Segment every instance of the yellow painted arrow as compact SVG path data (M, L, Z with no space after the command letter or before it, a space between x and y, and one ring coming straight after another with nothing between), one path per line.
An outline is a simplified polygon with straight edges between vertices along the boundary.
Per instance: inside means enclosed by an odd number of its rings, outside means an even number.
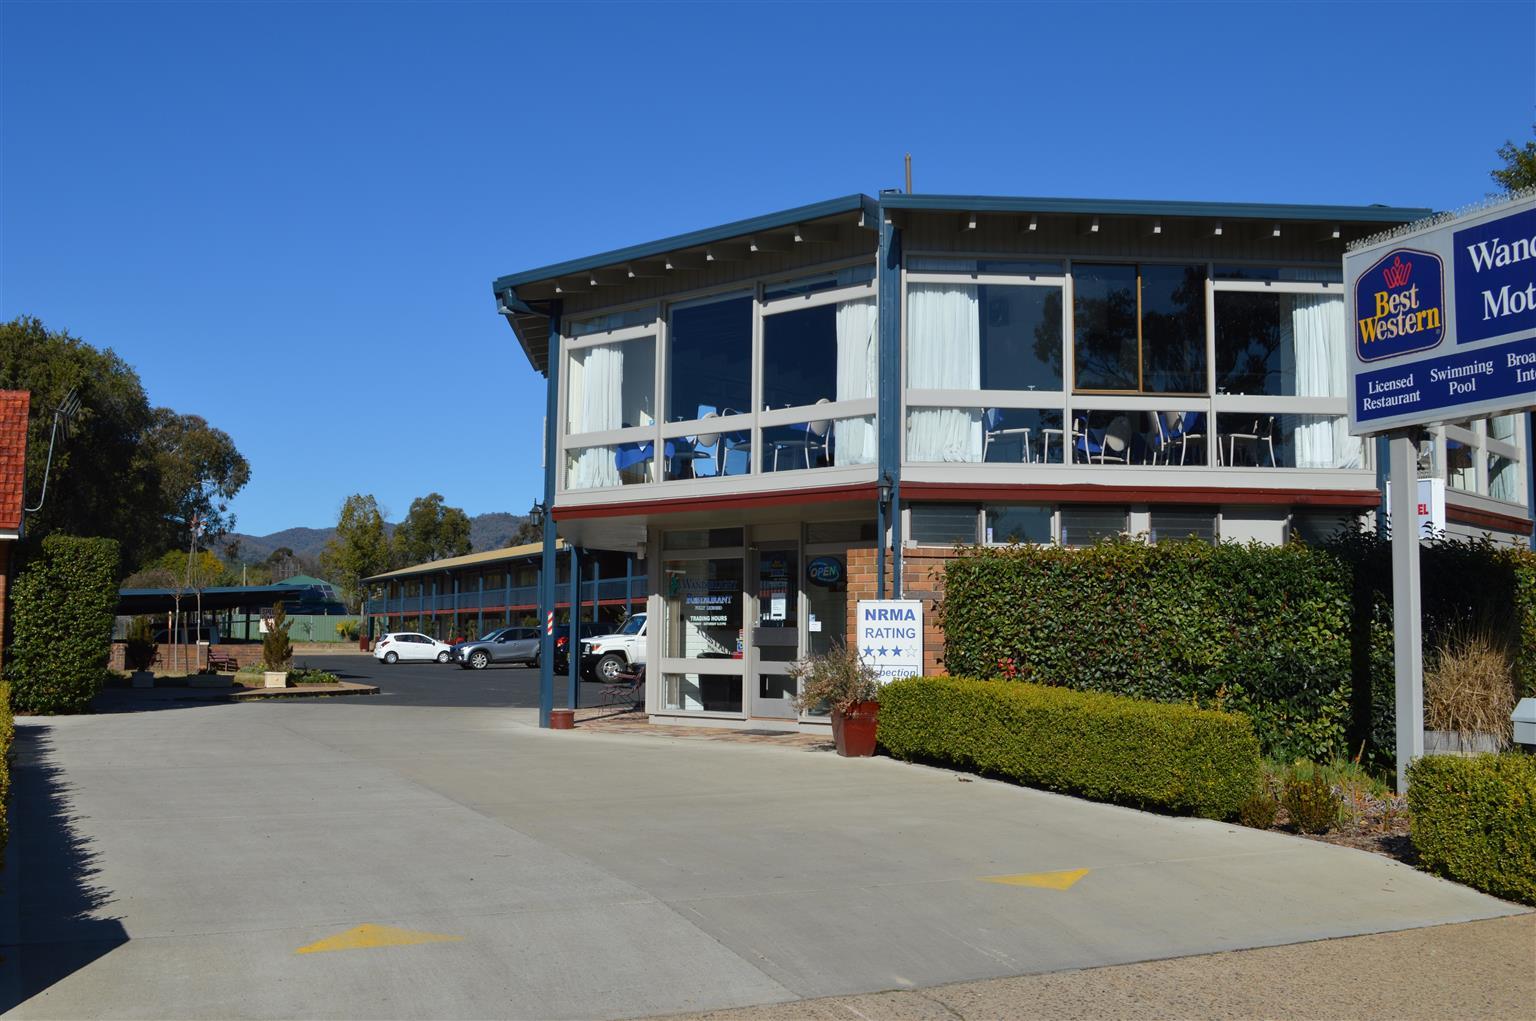
M416 931L375 924L363 924L334 936L323 939L297 949L295 954L306 954L332 951L421 944L425 943L461 941L465 937Z
M981 877L984 881L1006 885L1040 888L1062 891L1069 889L1090 872L1088 868L1079 869L986 877Z

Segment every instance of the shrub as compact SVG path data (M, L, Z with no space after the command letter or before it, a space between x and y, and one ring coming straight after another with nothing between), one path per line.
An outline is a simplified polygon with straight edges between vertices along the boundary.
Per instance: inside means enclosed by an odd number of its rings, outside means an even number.
M101 688L108 661L117 599L118 544L111 539L83 538L56 534L46 537L37 555L27 564L14 585L13 642L6 668L14 711L21 714L83 713Z
M336 623L335 630L339 639L346 641L354 641L359 638L361 630L360 624L357 620L347 619Z
M289 682L293 685L335 685L339 683L339 678L333 672L310 668L299 668L289 672Z
M1279 805L1274 795L1266 789L1253 794L1238 807L1238 820L1242 825L1260 829L1268 829L1273 825L1278 811Z
M4 853L8 839L8 813L11 781L10 770L11 751L14 739L14 720L11 708L9 684L0 680L0 868L4 863Z
M153 665L157 650L154 640L154 624L148 616L138 616L132 620L127 633L124 652L125 664L133 671L147 671Z
M1281 806L1285 808L1291 823L1302 833L1323 833L1338 825L1343 806L1343 799L1321 770L1314 768L1309 764L1298 764L1286 773L1280 800Z
M274 607L274 612L268 631L263 637L263 663L268 670L277 671L286 669L292 660L293 652L289 636L289 629L291 625L282 602L278 602Z
M790 676L799 682L799 690L792 700L797 712L804 713L824 706L844 713L859 702L877 700L881 692L877 674L873 667L862 661L856 649L838 640L826 654L810 656L792 665L789 670Z
M1494 895L1536 906L1536 757L1515 753L1472 757L1428 756L1415 761L1409 768L1408 802L1411 814L1411 837L1425 868Z
M895 757L939 762L1051 790L1127 805L1230 819L1260 785L1259 747L1248 720L1240 715L1026 683L937 677L898 680L882 687L878 740Z
M1285 758L1326 758L1345 753L1351 670L1351 577L1341 560L1301 545L1275 546L1178 542L1153 545L1122 539L1079 550L1032 546L966 550L946 565L940 617L946 636L945 667L956 675L996 676L1001 662L1028 672L1030 679L1087 691L1111 692L1154 701L1211 705L1247 714L1266 752Z

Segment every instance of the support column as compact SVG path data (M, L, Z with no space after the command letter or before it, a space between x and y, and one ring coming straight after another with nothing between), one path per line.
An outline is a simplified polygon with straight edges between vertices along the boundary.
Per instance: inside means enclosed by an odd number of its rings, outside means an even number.
M556 487L556 474L560 462L558 440L560 429L558 414L558 392L561 355L560 338L561 303L557 300L551 303L548 321L547 390L546 394L544 472L544 498L542 504L543 545L539 591L540 610L538 624L542 631L542 648L540 660L539 726L549 728L554 694L553 666L555 655L554 637L547 626L557 602L556 589L556 529L552 513Z
M900 482L902 421L901 416L901 293L902 239L889 211L882 206L880 213L877 273L878 297L878 474L881 490L889 484L892 494L887 522L885 500L878 499L877 518L877 597L885 598L885 549L888 529L892 549L893 593L897 598L901 594L899 486Z
M1399 792L1407 792L1407 769L1413 760L1422 756L1424 739L1423 704L1421 598L1419 580L1420 543L1417 508L1416 444L1409 434L1393 434L1391 438L1392 518L1392 540L1397 783Z
M578 548L574 544L569 547L570 559L570 601L568 641L568 691L567 706L573 709L579 708L580 660L580 648L579 633L581 620L580 559Z

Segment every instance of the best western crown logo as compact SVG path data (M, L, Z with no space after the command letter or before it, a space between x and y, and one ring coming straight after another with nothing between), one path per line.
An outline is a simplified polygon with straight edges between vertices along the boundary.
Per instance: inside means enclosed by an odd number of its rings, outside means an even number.
M1405 249L1395 249L1385 255L1359 276L1355 288L1356 349L1360 361L1373 361L1429 349L1439 345L1445 337L1444 312L1443 263L1434 253Z

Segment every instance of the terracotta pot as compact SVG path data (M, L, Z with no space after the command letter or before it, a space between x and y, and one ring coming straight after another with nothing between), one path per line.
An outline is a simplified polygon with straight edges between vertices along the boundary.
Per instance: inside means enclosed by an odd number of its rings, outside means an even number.
M855 703L846 713L834 708L831 717L832 730L837 754L847 757L865 757L873 755L876 745L879 702L874 701Z
M574 711L567 708L557 708L551 710L550 719L550 729L574 729Z

